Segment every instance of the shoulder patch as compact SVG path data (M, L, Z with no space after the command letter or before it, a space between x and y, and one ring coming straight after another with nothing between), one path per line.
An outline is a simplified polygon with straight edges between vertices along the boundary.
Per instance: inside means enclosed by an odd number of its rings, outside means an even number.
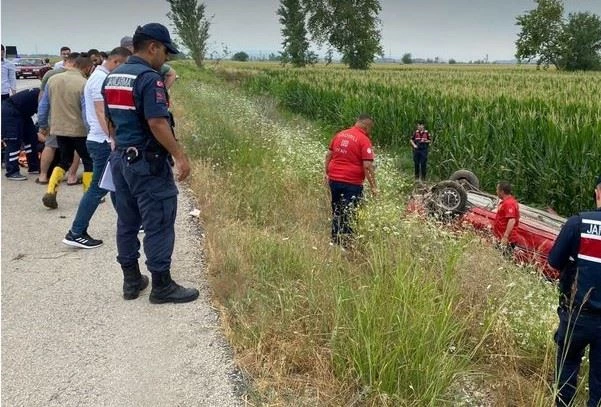
M167 102L166 94L164 89L162 88L156 88L155 91L155 102L158 104L166 104Z
M163 82L164 81L159 80L157 81L156 82L156 86L160 88L164 88L165 86Z

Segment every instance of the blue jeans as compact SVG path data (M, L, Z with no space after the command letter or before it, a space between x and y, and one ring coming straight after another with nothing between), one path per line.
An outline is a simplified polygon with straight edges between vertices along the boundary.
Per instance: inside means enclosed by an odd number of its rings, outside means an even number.
M91 157L93 166L93 172L91 184L89 188L83 196L81 200L74 220L71 229L72 234L78 236L87 231L89 223L101 200L109 191L99 187L99 183L111 152L110 145L108 142L102 143L91 141L86 141L86 147ZM116 206L114 193L110 193L110 197L114 207Z
M556 401L558 407L571 406L575 393L580 366L586 347L589 346L590 368L589 373L589 396L588 407L597 407L601 401L601 313L593 314L584 311L578 315L578 309L572 313L562 308L558 310L560 323L554 338L558 346L556 372L556 378L558 389L558 393Z
M177 210L177 197L178 191L174 180L172 171L165 156L151 162L146 158L143 151L139 152L140 156L128 161L123 151L116 151L111 154L110 163L117 197L116 202L116 208L118 216L117 225L117 247L118 253L117 260L123 268L138 263L140 244L138 237L140 225L144 225L144 249L147 259L146 263L148 270L152 273L161 273L170 271L172 253L174 248L175 234L175 222Z
M353 234L352 225L356 208L361 200L363 195L363 186L334 181L329 182L331 194L332 221L331 232L331 238L333 243L340 244L344 244L345 240Z

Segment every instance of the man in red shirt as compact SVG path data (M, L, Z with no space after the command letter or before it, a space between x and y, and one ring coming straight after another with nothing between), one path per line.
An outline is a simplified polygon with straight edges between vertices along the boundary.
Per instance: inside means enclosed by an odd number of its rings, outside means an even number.
M520 214L519 209L519 204L512 194L512 190L511 185L507 182L503 181L498 183L496 190L497 195L501 200L497 210L493 227L493 231L496 238L500 240L502 246L506 247L509 246L513 247L515 245L517 234L517 227L519 223Z
M366 177L373 195L377 195L377 187L375 177L375 169L373 164L374 156L370 135L374 122L369 114L361 114L352 128L344 130L336 134L332 140L325 158L325 171L331 193L332 220L331 235L333 244L344 245L352 233L352 218L356 207L363 197L363 182Z

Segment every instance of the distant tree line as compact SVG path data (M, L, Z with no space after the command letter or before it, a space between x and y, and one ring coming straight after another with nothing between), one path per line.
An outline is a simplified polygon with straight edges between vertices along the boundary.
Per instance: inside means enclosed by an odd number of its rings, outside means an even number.
M379 0L281 0L276 13L282 26L282 50L278 59L297 68L316 63L317 55L310 50L311 40L320 46L327 46L326 63L331 63L334 51L342 55L342 61L352 69L367 69L377 57L383 55L379 15L381 8ZM601 69L601 18L589 12L571 13L565 18L563 0L534 0L538 7L516 18L516 24L521 27L516 44L518 61L530 62L535 60L538 67L552 65L561 70L580 70ZM210 18L205 15L205 5L195 0L167 0L170 6L169 16L181 41L198 66L202 66L209 36ZM244 52L237 52L232 59L244 61L250 57ZM404 64L416 62L408 52L401 58ZM488 58L477 62L488 63ZM457 62L452 59L449 63Z
M291 64L297 67L302 67L317 62L317 56L310 49L309 35L317 45L329 47L325 58L327 63L331 62L334 49L342 55L342 62L346 64L352 69L367 69L377 56L383 54L379 15L381 8L379 0L280 0L280 5L277 11L282 28L283 43L282 62Z
M517 17L517 25L521 27L516 44L517 49L516 57L520 61L530 62L535 60L538 67L546 67L553 65L559 70L586 70L601 69L601 18L589 12L570 13L565 19L563 0L535 0L537 7Z

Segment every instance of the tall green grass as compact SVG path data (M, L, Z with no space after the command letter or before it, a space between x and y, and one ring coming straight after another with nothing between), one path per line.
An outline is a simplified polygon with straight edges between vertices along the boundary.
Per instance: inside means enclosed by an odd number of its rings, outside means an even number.
M233 77L236 71L241 72L248 90L266 92L278 98L286 108L312 119L320 120L335 129L344 127L363 111L372 113L376 120L374 142L401 155L411 155L408 140L417 119L425 119L435 138L430 153L431 173L438 178L445 178L459 168L469 168L477 174L485 188L492 191L499 180L504 179L513 182L518 197L524 201L544 207L552 207L566 215L590 207L590 185L601 170L601 141L601 111L598 96L601 91L601 74L566 74L555 72L541 72L528 69L489 68L475 69L470 67L448 68L373 69L368 72L356 72L334 67L320 67L303 70L266 65L251 65L247 71L242 64L218 68L224 76Z
M252 379L251 401L255 404L280 405L380 405L401 406L550 405L552 398L551 374L554 289L533 271L506 264L494 250L474 235L454 232L438 224L407 215L400 194L409 188L394 166L395 159L382 152L377 171L381 194L377 200L368 200L358 216L356 249L346 253L328 245L329 201L322 179L325 145L322 129L295 117L284 118L270 103L260 103L219 81L209 73L199 73L183 63L176 67L181 78L173 93L179 134L195 162L191 186L199 200L206 237L205 247L211 285L239 365Z

